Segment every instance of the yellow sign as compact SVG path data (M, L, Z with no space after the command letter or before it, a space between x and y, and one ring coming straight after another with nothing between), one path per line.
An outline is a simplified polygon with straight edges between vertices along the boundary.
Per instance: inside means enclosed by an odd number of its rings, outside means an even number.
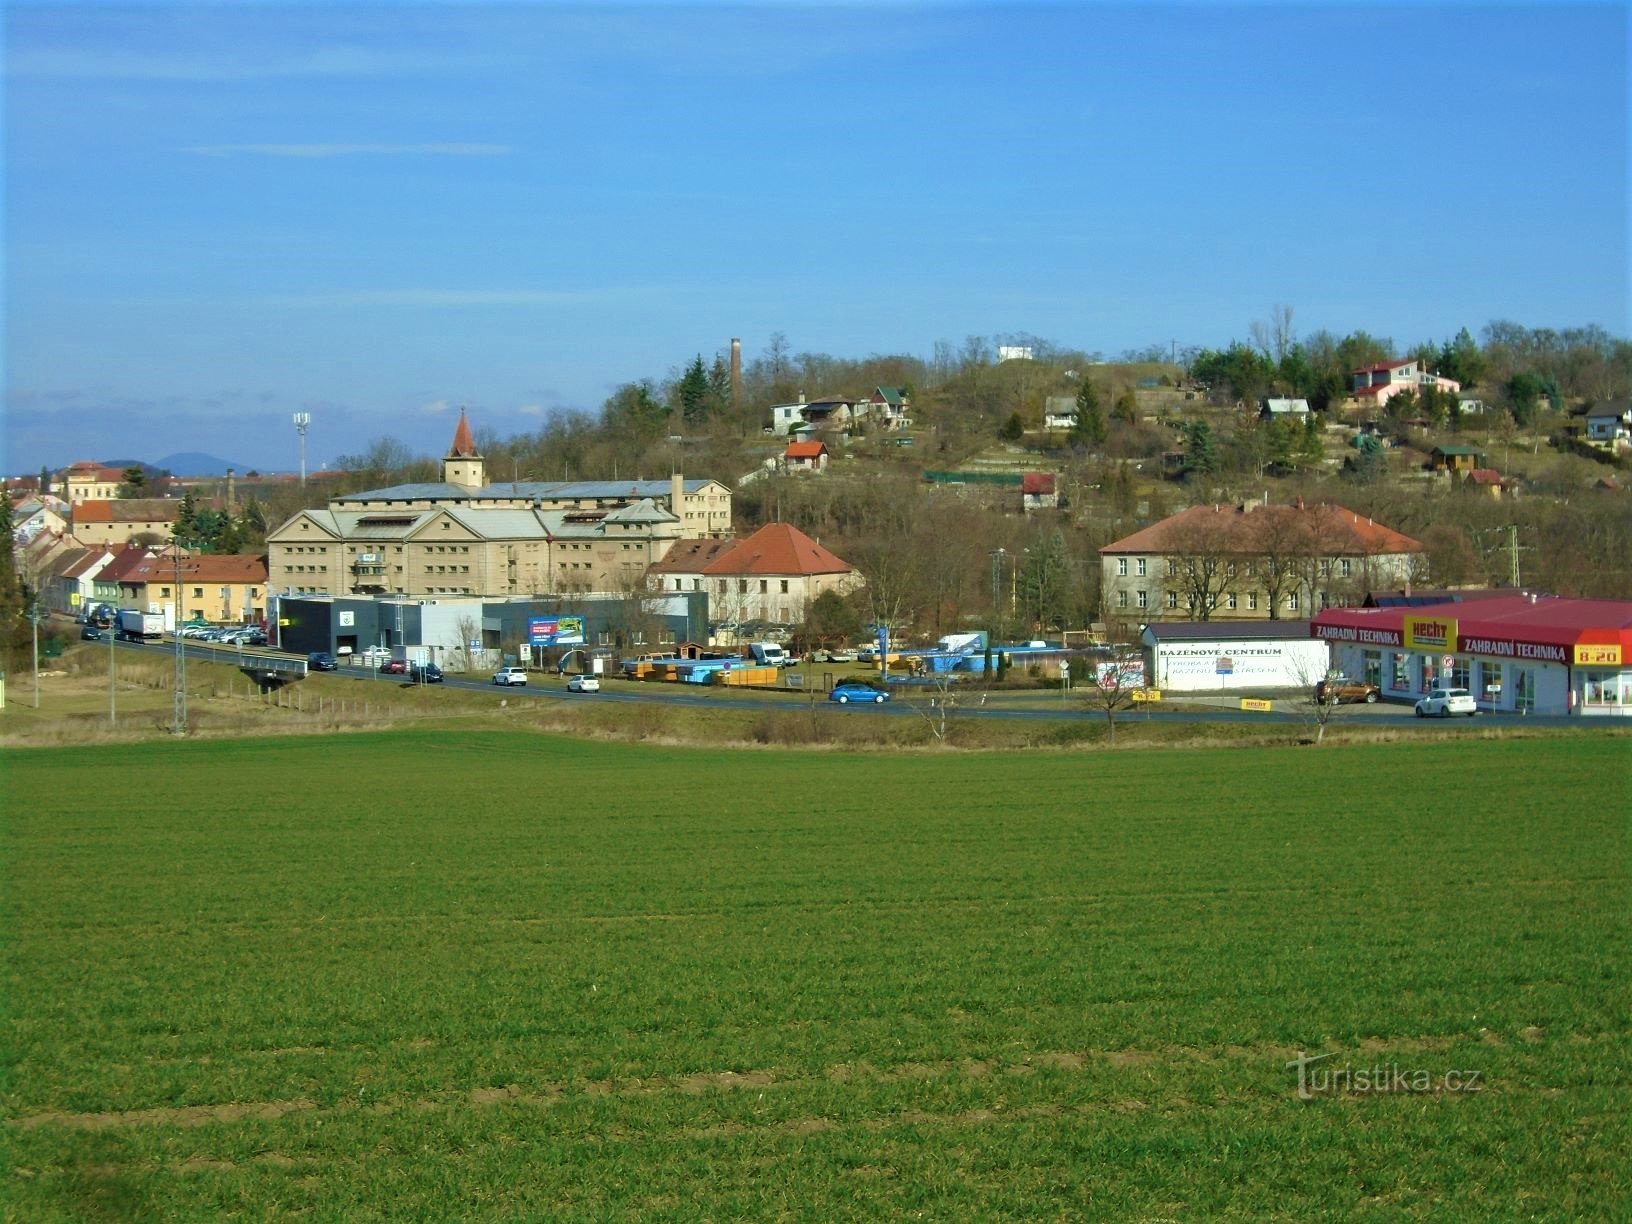
M1242 698L1240 702L1240 708L1245 711L1271 712L1273 708L1273 702L1269 700L1248 698Z
M292 622L290 618L279 618L278 623L281 626L289 626Z
M1405 616L1403 620L1403 644L1408 649L1445 653L1455 652L1458 644L1458 622L1453 618L1438 616Z
M81 596L79 592L71 592L69 598L70 606L78 606L81 601Z
M1160 690L1142 689L1134 689L1131 694L1132 701L1136 703L1158 702L1162 699Z
M1577 644L1574 649L1574 663L1579 666L1612 666L1617 667L1622 664L1622 647L1618 644Z

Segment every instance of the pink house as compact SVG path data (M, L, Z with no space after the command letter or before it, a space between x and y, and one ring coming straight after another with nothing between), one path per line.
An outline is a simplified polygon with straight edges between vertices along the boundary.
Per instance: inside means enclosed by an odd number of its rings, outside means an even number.
M1452 393L1460 392L1460 383L1427 371L1414 359L1386 363L1351 372L1351 390L1354 398L1364 406L1382 408L1393 396L1408 390L1417 391L1426 386L1433 386Z

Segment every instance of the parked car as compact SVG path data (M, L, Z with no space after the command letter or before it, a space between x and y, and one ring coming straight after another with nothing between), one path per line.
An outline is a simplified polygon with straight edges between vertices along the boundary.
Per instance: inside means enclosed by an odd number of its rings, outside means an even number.
M1471 717L1477 713L1477 705L1469 691L1463 688L1434 688L1414 705L1416 717L1450 717L1454 714L1464 714Z
M103 640L103 631L93 624L86 624L82 629L80 636L81 640L90 641L99 641Z
M524 668L517 666L507 666L499 669L492 677L492 684L505 686L518 685L525 686L528 682L527 674Z
M876 662L878 655L876 646L863 646L856 651L856 660L862 662Z
M309 669L316 671L336 671L338 665L335 657L332 653L325 651L317 651L309 654L307 660Z
M855 651L848 649L827 651L827 661L833 663L848 663L857 661L857 655Z
M391 658L391 649L381 646L372 646L355 656L365 667L376 668Z
M567 683L566 688L568 692L583 693L599 692L601 688L599 679L592 675L578 675L572 677Z
M848 704L854 702L866 702L881 704L889 700L889 694L885 691L875 688L871 685L860 681L846 681L835 685L829 694L829 700L841 704Z
M416 683L430 684L443 682L443 673L439 666L434 663L416 663L409 665L408 674L410 679Z
M1380 690L1377 685L1356 681L1344 676L1338 676L1324 679L1317 683L1314 690L1314 700L1321 704L1363 703L1374 704L1380 699Z

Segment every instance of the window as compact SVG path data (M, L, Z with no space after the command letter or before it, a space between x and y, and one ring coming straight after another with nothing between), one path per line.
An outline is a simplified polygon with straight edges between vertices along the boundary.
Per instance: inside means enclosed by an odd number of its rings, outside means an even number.
M759 583L759 592L763 594L768 593L769 587L768 580L761 579Z
M1324 558L1319 561L1319 573L1322 578L1330 578L1332 570L1332 561L1328 558Z
M780 591L784 594L789 593L789 579L782 579L780 582Z
M1259 598L1257 592L1249 592L1247 597L1248 603L1248 610L1253 611L1258 610L1259 602Z
M745 579L738 579L738 594L746 594L748 590L748 581Z
M1144 610L1148 605L1148 600L1147 591L1140 590L1136 593L1137 607Z
M1126 557L1119 557L1117 560L1117 572L1118 576L1127 576L1128 572L1128 562Z
M192 593L192 599L203 599L203 587L194 587Z
M1234 592L1230 592L1225 595L1226 608L1234 611L1237 607L1237 596Z
M1117 607L1124 609L1128 606L1128 598L1126 590L1119 590L1117 593Z
M1402 653L1391 653L1391 681L1389 688L1395 691L1404 692L1410 692L1409 655Z
M1172 578L1177 576L1178 572L1178 565L1176 560L1172 558L1168 558L1166 564L1167 577Z
M1166 594L1166 607L1169 609L1178 609L1178 596L1176 592L1169 590Z
M1147 576L1147 558L1141 557L1136 559L1136 576Z
M1299 594L1295 591L1288 594L1286 601L1286 606L1288 611L1297 611L1299 608Z
M1352 563L1350 559L1344 558L1338 561L1340 577L1347 578L1352 577Z
M1362 654L1362 682L1380 687L1382 674L1381 651L1365 650Z

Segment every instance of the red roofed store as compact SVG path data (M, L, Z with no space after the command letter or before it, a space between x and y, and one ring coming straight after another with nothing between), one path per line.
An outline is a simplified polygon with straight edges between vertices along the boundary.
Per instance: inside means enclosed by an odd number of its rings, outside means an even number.
M1435 687L1465 687L1485 710L1541 714L1632 715L1632 602L1517 595L1466 602L1323 611L1311 623L1311 633L1331 644L1334 666L1346 675L1379 685L1386 696L1413 700Z

